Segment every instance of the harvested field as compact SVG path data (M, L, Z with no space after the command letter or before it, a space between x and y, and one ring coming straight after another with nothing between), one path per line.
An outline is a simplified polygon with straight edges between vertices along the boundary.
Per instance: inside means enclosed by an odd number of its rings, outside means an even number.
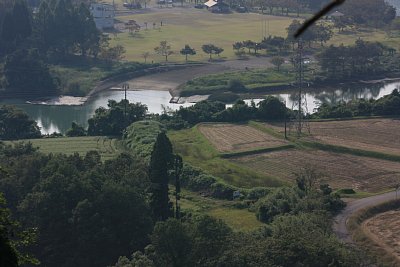
M280 146L288 144L287 141L276 138L258 130L247 125L221 124L201 124L198 128L201 133L209 140L218 151L223 152L234 152L258 149L263 148L271 148Z
M393 255L397 258L400 264L400 210L394 210L379 214L367 220L362 224L362 228L365 233L381 247L389 253Z
M396 155L400 155L400 119L365 119L363 120L329 121L321 122L310 122L311 133L312 137L309 138L309 140L328 144L364 150ZM283 128L282 124L266 124L266 126L278 132L283 133Z
M400 119L368 119L366 120L336 121L326 122L313 122L310 124L313 137L315 140L334 145L373 151L389 154L400 155Z
M53 138L49 138L35 139L23 140L26 142L31 142L34 147L39 147L39 151L47 154L52 153L56 154L59 153L70 155L77 153L83 156L90 151L95 151L99 152L103 160L111 159L116 157L118 153L117 140L105 137L97 137L73 137ZM14 141L10 141L9 143L14 143Z
M303 150L292 149L242 157L240 157L230 160L238 164L257 171L268 176L288 181L294 181L294 173L299 171L302 166L309 165L317 170L323 177L320 182L330 184L334 189L345 188L352 188L359 191L378 192L393 187L400 179L400 163L371 158L314 150Z

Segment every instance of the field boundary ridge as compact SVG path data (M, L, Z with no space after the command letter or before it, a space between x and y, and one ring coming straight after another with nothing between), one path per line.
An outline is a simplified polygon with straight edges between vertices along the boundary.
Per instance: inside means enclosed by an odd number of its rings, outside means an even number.
M250 150L234 152L226 153L221 153L218 155L222 158L229 158L245 156L258 154L271 152L289 149L295 148L295 146L291 144L287 145L279 146L275 147L261 148Z
M301 141L296 142L300 145L307 147L325 151L337 153L349 154L357 156L373 158L392 161L396 162L400 162L400 155L396 155L383 153L374 151L351 148L347 147L328 144L318 143L320 142L302 141Z
M349 218L348 224L348 228L353 239L356 243L358 245L369 254L373 255L373 260L377 262L380 266L398 266L400 263L398 259L383 247L381 246L370 236L362 229L362 223L367 220L378 214L393 210L400 208L400 199L396 199L376 205L377 206L368 207L357 212Z

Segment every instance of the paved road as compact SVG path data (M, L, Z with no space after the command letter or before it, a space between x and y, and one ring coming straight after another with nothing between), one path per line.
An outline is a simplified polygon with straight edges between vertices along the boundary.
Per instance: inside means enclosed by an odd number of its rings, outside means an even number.
M368 207L377 205L388 201L396 199L396 191L391 192L375 196L365 198L353 201L348 203L345 209L339 214L335 217L334 222L334 227L333 225L334 232L340 239L347 243L352 243L353 241L349 232L347 228L347 223L350 217L355 213L363 209ZM399 195L400 197L400 192Z

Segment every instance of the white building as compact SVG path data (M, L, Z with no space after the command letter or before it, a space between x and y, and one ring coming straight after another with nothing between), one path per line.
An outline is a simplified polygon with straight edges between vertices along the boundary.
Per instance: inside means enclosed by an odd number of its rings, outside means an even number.
M90 11L94 19L96 26L99 30L103 30L108 28L112 28L114 27L114 23L115 11L113 5L102 3L92 3L90 6Z

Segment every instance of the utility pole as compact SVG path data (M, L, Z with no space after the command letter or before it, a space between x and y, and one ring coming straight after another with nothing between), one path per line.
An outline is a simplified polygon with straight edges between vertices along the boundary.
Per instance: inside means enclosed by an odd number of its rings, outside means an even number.
M284 123L284 127L285 129L284 128L285 139L287 139L287 113L286 102L286 98L285 101L285 110Z
M175 169L175 215L176 219L180 219L180 207L178 202L180 199L180 194L181 190L180 183L180 176L182 172L183 164L182 159L183 158L178 155L175 155L174 161Z
M126 128L127 120L127 89L129 89L129 84L125 83L122 85L122 89L124 89L124 125Z

